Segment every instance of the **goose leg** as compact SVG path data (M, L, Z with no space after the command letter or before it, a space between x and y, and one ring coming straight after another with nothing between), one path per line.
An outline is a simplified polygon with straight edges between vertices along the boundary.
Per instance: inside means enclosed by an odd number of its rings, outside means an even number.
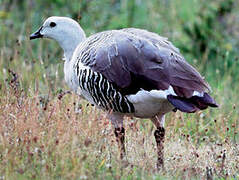
M124 127L120 127L122 128L115 128L115 131L114 131L116 138L116 140L118 144L120 152L120 159L123 159L125 156L126 155L124 143L125 135L125 131Z
M116 141L117 141L120 153L120 159L124 159L124 158L126 155L125 147L124 143L125 139L125 130L123 126L123 117L125 117L121 114L117 113L110 113L109 115L109 119L110 119L112 124L114 127L114 132L116 137Z
M164 169L164 144L165 134L164 123L165 119L164 115L160 116L156 116L150 120L152 120L152 121L155 125L157 129L155 130L154 134L156 142L157 148L157 152L158 158L156 166L158 170L160 169Z

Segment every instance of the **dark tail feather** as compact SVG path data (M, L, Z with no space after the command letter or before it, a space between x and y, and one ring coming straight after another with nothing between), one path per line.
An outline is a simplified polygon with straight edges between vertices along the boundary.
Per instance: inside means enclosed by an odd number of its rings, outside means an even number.
M218 107L218 105L212 97L211 97L206 93L204 93L203 97L196 96L192 96L191 98L180 97L178 96L168 95L167 98L169 102L179 110L183 112L192 113L198 111L196 110L201 110L205 109L209 106L214 107Z
M190 99L182 98L177 96L169 95L167 97L168 100L174 107L183 112L192 113L198 110L199 110L191 101L190 103Z

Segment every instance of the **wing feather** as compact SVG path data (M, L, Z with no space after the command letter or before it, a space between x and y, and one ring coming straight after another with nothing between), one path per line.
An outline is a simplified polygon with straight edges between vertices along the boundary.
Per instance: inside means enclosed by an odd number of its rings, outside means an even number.
M193 91L204 92L208 91L210 88L198 72L189 64L185 60L179 52L179 50L175 47L165 38L153 33L143 30L131 28L132 29L128 29L107 31L95 34L89 37L86 41L84 46L85 50L81 49L82 54L83 53L90 50L89 60L80 60L88 65L93 70L101 73L111 82L116 84L121 92L121 93L126 94L136 93L140 89L152 90L153 89L164 90L172 86L176 94L181 97L190 97L193 95ZM96 41L93 39L99 39Z

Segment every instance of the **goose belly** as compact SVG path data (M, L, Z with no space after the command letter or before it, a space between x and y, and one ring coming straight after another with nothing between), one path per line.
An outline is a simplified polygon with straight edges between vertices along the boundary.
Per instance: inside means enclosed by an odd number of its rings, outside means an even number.
M126 114L131 115L142 118L150 118L155 116L159 114L164 114L173 110L175 108L167 101L167 96L168 92L159 90L145 91L147 90L141 90L135 94L125 96L120 93L114 85L107 80L103 75L88 68L86 69L79 69L78 74L79 84L78 93L91 103L104 110L111 110L115 112L125 113Z
M133 95L129 95L127 96L128 100L132 103L135 109L134 116L141 118L151 118L155 116L161 114L159 115L165 114L173 110L174 109L173 105L170 104L167 99L167 95L164 91L158 90L147 91L145 90L140 90L139 92Z

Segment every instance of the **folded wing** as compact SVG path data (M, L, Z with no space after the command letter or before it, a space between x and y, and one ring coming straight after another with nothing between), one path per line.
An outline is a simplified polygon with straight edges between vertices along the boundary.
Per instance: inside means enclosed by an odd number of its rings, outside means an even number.
M144 30L130 28L130 29L107 31L95 34L88 38L84 45L85 50L81 50L82 54L78 57L81 57L81 61L90 67L94 71L102 73L108 80L116 85L121 93L125 95L137 93L140 89L151 90L155 89L160 90L167 90L171 86L175 93L170 95L168 99L174 106L180 110L188 112L181 107L184 102L188 105L191 98L195 97L195 93L204 95L204 93L209 91L210 87L196 70L189 64L185 60L179 52L177 48L172 45L167 39ZM194 110L201 109L213 105L217 106L215 102L210 102L205 104L202 99L203 105L199 106L200 102L193 101L191 107L190 112L194 112Z

